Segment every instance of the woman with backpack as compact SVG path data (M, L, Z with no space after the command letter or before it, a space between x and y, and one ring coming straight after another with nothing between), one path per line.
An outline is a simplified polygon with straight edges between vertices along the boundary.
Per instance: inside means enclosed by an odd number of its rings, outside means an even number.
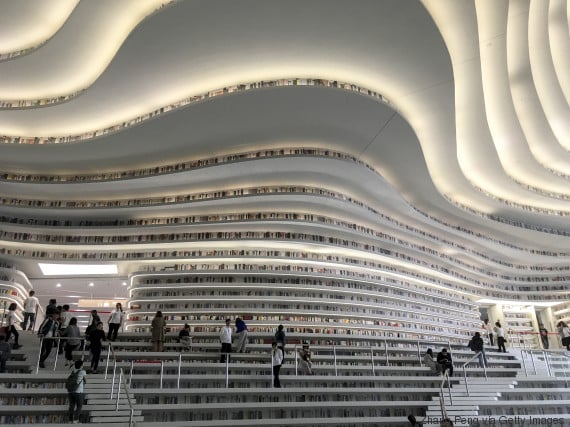
M83 367L83 360L77 360L74 365L74 370L68 377L66 381L66 388L68 392L69 404L69 417L71 423L79 423L79 418L82 408L84 398L83 395L84 388L83 386L86 381L86 373Z

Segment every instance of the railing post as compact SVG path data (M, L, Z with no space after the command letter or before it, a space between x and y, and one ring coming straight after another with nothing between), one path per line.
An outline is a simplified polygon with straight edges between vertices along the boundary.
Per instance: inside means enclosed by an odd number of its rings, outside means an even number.
M338 376L337 361L336 349L336 345L333 345L334 363L335 376Z
M420 351L420 342L418 338L417 343L417 353L420 366L420 367L423 366L422 361L422 359Z
M537 373L534 357L534 353L533 355L532 351L529 351L529 355L530 355L533 368L534 374L535 376Z
M182 353L180 353L179 356L178 370L177 385L178 390L180 387L181 369L182 357Z
M55 371L57 366L58 357L59 353L59 348L61 340L60 336L52 338L56 341L55 346L56 348L55 357L53 370Z
M163 387L163 383L164 369L164 360L161 360L160 365L160 389L164 388Z
M226 353L226 378L225 380L226 384L226 388L229 388L229 355L230 354Z
M545 361L547 367L547 371L549 376L553 376L553 374L550 367L550 363L549 361L547 352L544 350L543 350Z
M114 387L116 375L116 359L114 362L113 372L112 383L111 388L110 399L112 399L114 391Z
M372 375L375 376L375 371L374 360L374 356L372 344L371 344L370 348L371 352L371 359L372 371Z
M39 368L40 358L41 357L43 344L44 338L45 337L41 336L40 339L39 347L38 360L36 364L36 374L40 373L39 372Z
M468 385L467 377L465 369L463 369L464 381L465 383L467 396L470 396Z
M295 356L295 375L298 376L298 355L297 346L296 344L294 348Z
M118 411L120 398L120 394L122 378L123 373L122 369L120 369L119 376L119 382L117 388L117 398L116 407L116 411Z
M134 367L134 361L132 358L131 363L129 377L129 388L130 388L132 384L132 380Z
M106 361L105 374L104 378L107 379L108 372L110 359L111 345L111 343L110 342L107 346L107 352Z
M385 355L386 367L390 366L389 365L388 347L387 343L387 339L384 339L385 349Z
M526 351L522 352L521 353L521 359L523 364L523 368L525 373L525 376L528 377L528 373L527 370L525 358Z

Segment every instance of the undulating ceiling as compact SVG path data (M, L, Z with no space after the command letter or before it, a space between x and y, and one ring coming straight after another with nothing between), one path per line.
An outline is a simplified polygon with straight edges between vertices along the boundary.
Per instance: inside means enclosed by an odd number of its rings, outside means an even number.
M10 224L16 218L80 218L100 221L183 214L188 208L163 203L165 195L173 198L222 189L250 188L262 182L268 186L308 186L327 183L329 189L367 202L368 207L402 219L455 244L441 246L458 258L499 271L502 265L482 262L480 253L518 265L564 266L570 258L570 3L565 0L458 1L450 0L265 1L63 0L55 1L28 0L0 3L0 209L8 235L0 243L33 277L37 255L18 256L15 247L54 251L58 243L25 241ZM291 156L233 161L231 155L289 148L319 149L313 159ZM185 168L179 165L226 156L225 168ZM232 200L219 200L219 211L232 211ZM117 244L98 246L94 251L121 250ZM148 249L169 247L164 243L147 244ZM163 166L168 173L143 173ZM347 163L324 150L343 154ZM50 233L69 233L56 225ZM123 274L132 260L124 260Z

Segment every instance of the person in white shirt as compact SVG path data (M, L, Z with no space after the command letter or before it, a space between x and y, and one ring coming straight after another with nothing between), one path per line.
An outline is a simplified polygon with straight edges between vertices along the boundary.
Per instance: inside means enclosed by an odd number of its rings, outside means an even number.
M226 362L226 355L228 355L228 362L229 360L229 354L232 350L232 335L231 320L226 318L226 324L220 330L221 354L221 362Z
M279 373L283 362L283 351L277 346L277 342L272 342L272 362L273 374L274 378L273 385L276 388L281 388L279 377Z
M37 312L40 306L39 301L37 297L35 297L35 291L31 290L29 293L29 297L24 301L24 320L22 325L22 329L26 330L29 321L29 330L33 331L34 329Z
M111 341L115 341L117 338L118 331L122 323L123 319L123 311L121 303L117 303L115 310L112 311L110 316L108 320L109 329L108 331L107 340Z
M568 351L570 351L570 329L567 324L563 321L559 321L557 325L558 331L561 341L562 345L565 346Z
M495 324L494 331L497 335L497 339L498 351L506 353L506 349L505 344L506 341L504 331L500 322L498 320Z
M14 342L13 349L17 349L21 347L19 344L19 334L16 328L17 320L16 315L17 303L11 303L8 309L7 320L8 333L6 337L6 341L9 341L11 335L14 335Z

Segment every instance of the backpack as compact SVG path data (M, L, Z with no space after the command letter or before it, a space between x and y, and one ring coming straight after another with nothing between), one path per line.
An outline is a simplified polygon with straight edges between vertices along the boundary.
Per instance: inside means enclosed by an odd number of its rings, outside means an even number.
M78 388L79 384L78 379L80 370L78 369L69 374L64 385L69 393L75 393Z

